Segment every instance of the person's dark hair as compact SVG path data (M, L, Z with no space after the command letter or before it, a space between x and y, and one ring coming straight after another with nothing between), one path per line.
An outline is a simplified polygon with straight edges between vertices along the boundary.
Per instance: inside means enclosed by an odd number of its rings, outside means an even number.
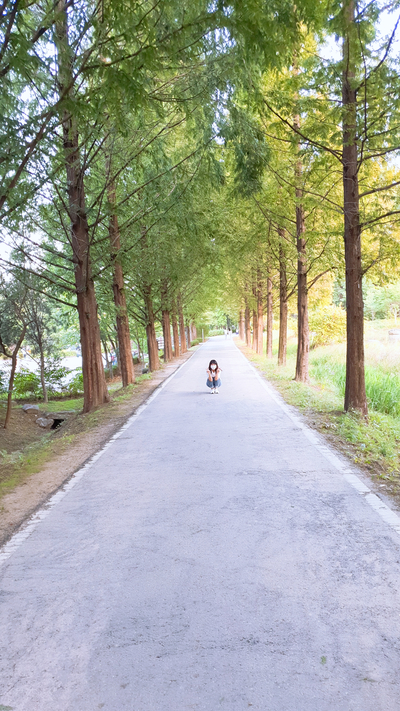
M211 365L215 364L216 366L217 371L218 369L218 364L216 360L214 359L210 360L210 361L208 369L211 370Z

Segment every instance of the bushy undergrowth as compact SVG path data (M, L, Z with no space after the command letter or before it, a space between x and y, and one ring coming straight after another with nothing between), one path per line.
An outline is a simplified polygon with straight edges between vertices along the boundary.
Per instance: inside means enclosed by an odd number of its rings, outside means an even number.
M333 305L329 305L310 313L310 319L311 347L314 348L328 344L341 342L345 338L346 330L346 313L343 308Z
M68 386L68 394L74 396L78 395L83 394L83 377L82 370L78 368L75 373L74 377L69 381Z
M40 378L37 374L26 369L23 368L15 374L13 393L14 398L21 398L32 397L35 399L40 396L41 386Z
M71 373L69 369L62 366L50 368L45 371L45 380L49 397L53 398L76 396L83 393L83 378L81 369L76 369L75 373L71 379L66 380ZM42 390L40 377L37 372L33 372L23 368L15 375L13 393L14 399L24 399L29 398L38 400L42 397Z
M7 393L8 389L8 379L7 375L4 371L0 369L0 395L3 395Z

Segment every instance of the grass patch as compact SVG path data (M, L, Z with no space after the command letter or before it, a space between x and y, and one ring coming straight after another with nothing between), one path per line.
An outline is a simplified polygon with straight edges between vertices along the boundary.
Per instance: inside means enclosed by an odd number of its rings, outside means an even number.
M115 390L112 398L113 402L120 402L125 400L129 398L133 393L135 388L142 382L152 379L152 373L148 373L140 375L135 378L135 383L129 385L124 388L121 387L120 382L117 390Z
M38 403L40 408L41 409L49 413L53 412L64 411L73 411L77 412L83 410L83 396L78 398L52 400L47 403Z
M375 411L400 417L400 375L392 371L383 365L366 365L365 370L365 378L366 392L369 408ZM336 359L329 354L312 355L310 361L310 374L314 381L322 385L335 388L343 399L345 390L345 363Z
M0 497L8 493L32 474L40 470L43 465L53 456L58 454L62 454L73 442L75 435L65 435L54 440L51 433L46 433L40 440L30 445L26 446L23 450L9 454L1 453L0 462L3 472L0 482Z

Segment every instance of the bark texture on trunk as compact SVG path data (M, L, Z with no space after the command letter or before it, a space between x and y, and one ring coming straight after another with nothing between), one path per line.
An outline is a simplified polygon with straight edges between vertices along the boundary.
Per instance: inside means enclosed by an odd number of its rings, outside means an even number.
M357 96L354 88L355 68L355 43L356 39L355 0L344 0L344 19L345 31L343 41L343 66L342 91L343 113L343 179L344 201L344 230L346 281L347 341L346 364L346 378L344 410L356 409L366 416L368 412L365 385L364 337L364 311L362 285L361 236L359 205L358 164L358 151L356 133Z
M162 310L162 323L164 342L164 361L167 362L173 359L173 355L171 334L170 314L168 310Z
M178 324L176 312L175 307L172 312L172 326L174 346L174 356L175 358L179 357L180 353L179 336Z
M270 277L268 277L267 282L267 337L266 352L267 358L272 358L273 332L273 302L272 285L272 281Z
M77 296L77 306L79 318L84 389L84 402L83 411L87 412L99 405L109 401L102 358L97 302L91 271L89 226L87 220L84 185L79 152L79 140L76 122L68 110L64 110L62 118L63 132L63 143L66 166L69 215L71 223L71 242L75 267L75 284ZM73 57L68 41L68 30L66 0L59 0L58 4L59 18L56 24L58 59L58 78L61 96L68 92L73 101Z
M43 398L43 402L46 403L48 402L48 396L47 389L45 381L45 365L44 354L42 350L40 350L40 376Z
M252 291L253 297L252 321L253 330L252 335L252 349L257 351L258 331L258 319L257 296L257 288L256 283L253 283Z
M146 314L146 330L148 350L149 360L149 370L154 371L160 369L160 364L158 352L158 345L156 337L154 312L151 291L151 286L147 285L143 291Z
M247 300L246 298L245 315L245 338L246 346L250 347L251 345L251 324L250 320L251 318L249 305Z
M171 332L171 323L168 293L168 283L167 279L163 279L161 286L162 323L164 343L164 363L172 360L173 356Z
M46 385L45 380L45 360L44 347L41 329L38 323L36 323L37 343L39 349L40 365L39 363L40 371L40 375L41 385L43 397L43 402L46 403L48 402L48 394Z
M257 351L258 331L258 317L257 310L253 308L252 315L253 326L252 343L252 349L256 351Z
M160 364L158 352L158 345L156 337L154 312L153 308L153 304L151 296L151 288L147 286L144 295L144 300L146 312L146 331L149 362L149 370L154 371L160 369Z
M191 346L191 344L190 327L188 324L185 328L186 338L186 346L188 350Z
M27 327L25 324L17 342L11 356L11 368L9 381L8 385L7 406L5 420L4 425L4 429L7 429L9 424L12 408L12 395L15 376L16 369L17 365L17 361L18 353L24 339L26 333Z
M283 245L281 242L279 250L280 278L280 311L279 334L278 357L278 365L286 366L287 346L287 325L288 311L287 280L286 257ZM283 231L282 229L279 236L283 237Z
M116 309L116 322L117 330L119 362L123 388L135 381L134 369L131 346L131 340L128 315L126 303L123 269L118 257L121 247L119 226L117 216L114 212L110 218L109 229L109 235L112 261L114 265L113 274L113 292L114 302ZM115 207L116 203L116 187L113 180L108 187L108 198L111 206Z
M298 338L295 380L301 382L308 382L309 376L309 333L308 310L307 268L306 253L306 241L304 238L304 212L302 204L298 204L296 208L297 244L297 251L298 255L297 266L297 284L298 292L297 296L298 326Z
M182 354L186 352L187 348L185 328L183 311L182 306L181 299L182 298L178 297L178 308L179 324L180 338L181 344L180 348Z
M263 312L264 308L263 299L263 288L261 271L259 268L257 271L257 337L256 350L257 354L262 355L263 353L263 335L264 321Z
M105 355L106 366L105 370L108 371L108 377L111 378L112 376L112 365L111 358L109 358L108 349L107 344L105 340L102 341L104 355Z
M241 309L239 315L239 337L243 342L245 339L245 326L244 311L245 310Z
M307 251L305 233L304 208L302 202L303 195L302 180L302 165L301 160L298 160L295 168L296 190L296 236L297 258L297 295L298 337L295 380L301 382L308 382L309 378L309 334L308 311L307 265ZM294 116L294 125L300 129L300 116Z

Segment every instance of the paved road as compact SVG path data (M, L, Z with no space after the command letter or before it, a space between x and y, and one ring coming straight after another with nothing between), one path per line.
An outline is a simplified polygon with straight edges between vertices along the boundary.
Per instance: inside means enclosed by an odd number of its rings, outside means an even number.
M400 538L350 485L277 404L230 340L218 338L207 343L192 357L142 413L105 452L0 569L0 704L18 711L218 711L397 711L400 707ZM210 358L216 357L223 368L221 394L211 396L205 388L205 369Z

